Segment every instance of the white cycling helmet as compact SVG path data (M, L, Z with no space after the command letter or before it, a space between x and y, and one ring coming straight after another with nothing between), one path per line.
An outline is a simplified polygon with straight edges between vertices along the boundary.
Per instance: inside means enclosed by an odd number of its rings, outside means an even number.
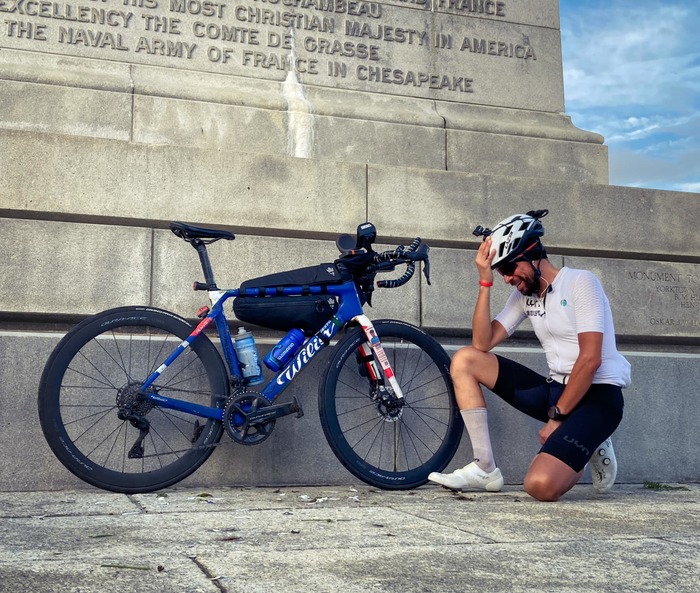
M492 241L492 248L497 251L490 267L494 269L504 264L515 260L539 243L539 237L544 236L544 228L539 218L546 216L547 210L531 211L526 214L517 214L509 217L498 223L490 233Z

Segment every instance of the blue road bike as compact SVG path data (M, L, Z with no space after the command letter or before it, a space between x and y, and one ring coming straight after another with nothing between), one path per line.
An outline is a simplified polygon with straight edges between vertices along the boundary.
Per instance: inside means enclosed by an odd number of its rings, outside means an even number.
M455 453L463 431L449 373L450 359L436 340L417 327L397 320L370 321L362 307L370 303L374 286L391 288L403 285L411 278L419 261L429 281L429 247L418 238L410 246L380 253L373 251L377 231L370 222L359 226L356 238L344 233L336 241L341 254L334 262L247 281L239 288L227 290L217 288L206 245L235 238L231 232L173 222L170 230L197 250L206 282L195 282L194 289L208 292L210 305L200 309L196 326L174 313L145 305L111 309L85 319L64 336L48 359L40 382L38 406L42 430L54 454L73 474L96 487L122 493L150 492L173 485L193 473L210 456L225 432L233 442L256 446L270 436L277 419L288 415L303 416L298 399L276 404L277 398L326 346L337 340L320 382L318 400L322 428L335 455L350 472L368 484L385 489L410 489L426 483L429 472L443 470ZM282 330L302 326L306 337L288 362L266 382L253 385L236 350L223 306L232 299L266 306L275 322L257 318L257 324ZM320 327L302 325L307 316L294 314L309 309L318 317L318 303L333 305L321 311ZM374 282L378 272L393 271L398 265L407 265L402 277ZM205 331L210 325L217 330L219 348Z

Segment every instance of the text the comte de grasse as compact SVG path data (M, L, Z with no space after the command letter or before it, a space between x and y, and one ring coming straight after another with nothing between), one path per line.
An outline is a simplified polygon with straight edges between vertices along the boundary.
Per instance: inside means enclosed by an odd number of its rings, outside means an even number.
M497 23L508 15L508 1L472 0L392 0L391 4L360 0L255 0L224 2L209 0L82 0L68 3L44 0L0 0L0 41L4 47L121 61L279 79L289 72L298 73L308 83L343 85L347 81L355 88L401 93L399 88L451 94L476 93L479 87L467 58L486 60L511 60L530 65L537 61L537 52L527 37L509 38L502 28L491 35L484 34L485 27L471 27L468 18L459 19L452 16L478 17L481 22ZM444 12L441 27L433 27L421 14L432 14L435 10ZM437 52L446 58L437 61L429 57Z

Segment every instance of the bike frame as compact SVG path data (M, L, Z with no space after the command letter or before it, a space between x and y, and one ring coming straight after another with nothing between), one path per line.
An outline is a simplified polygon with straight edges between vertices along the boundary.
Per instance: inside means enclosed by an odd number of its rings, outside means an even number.
M337 333L351 321L359 322L376 359L382 368L384 375L397 398L404 398L372 322L363 313L362 303L354 281L350 280L342 283L322 286L298 286L284 287L281 294L277 288L266 289L264 296L256 289L209 290L208 294L212 306L209 312L186 339L178 345L162 365L151 374L142 386L143 395L163 407L210 419L222 420L225 412L222 408L205 406L163 396L148 390L158 378L202 333L211 323L215 323L230 376L236 384L245 385L246 381L241 372L223 305L232 297L241 296L263 298L267 296L300 296L304 294L326 294L338 297L341 304L334 316L315 334L306 340L297 354L262 389L260 393L268 402L273 402L318 353L326 347Z

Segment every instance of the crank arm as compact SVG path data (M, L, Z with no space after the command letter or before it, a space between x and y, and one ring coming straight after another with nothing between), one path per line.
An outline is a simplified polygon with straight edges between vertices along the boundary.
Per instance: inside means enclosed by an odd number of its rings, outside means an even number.
M287 415L294 414L299 418L303 416L303 410L295 397L292 402L265 407L253 412L246 414L246 423L249 425L261 424Z

